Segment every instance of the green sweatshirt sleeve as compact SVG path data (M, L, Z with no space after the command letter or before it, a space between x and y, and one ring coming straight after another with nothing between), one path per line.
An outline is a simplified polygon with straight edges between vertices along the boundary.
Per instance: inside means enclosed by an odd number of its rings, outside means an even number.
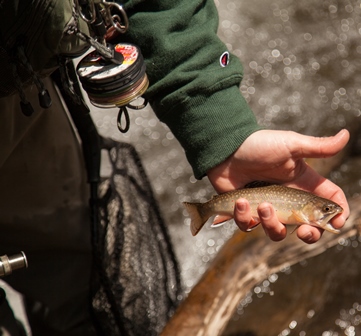
M226 47L217 36L218 14L213 0L130 0L123 4L129 18L129 32L125 34L124 39L139 46L146 61L147 71L150 83L146 96L159 119L167 124L184 149L188 160L192 167L195 177L201 179L209 169L222 162L235 151L250 134L260 129L252 112L238 89L243 75L243 69L237 57L231 55L228 65L222 66L220 62L221 55L226 51Z

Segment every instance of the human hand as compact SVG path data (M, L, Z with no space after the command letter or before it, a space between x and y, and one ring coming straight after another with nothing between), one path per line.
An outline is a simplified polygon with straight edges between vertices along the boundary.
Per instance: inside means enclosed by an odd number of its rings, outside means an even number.
M304 158L323 158L333 156L345 147L349 139L349 134L348 130L343 130L334 136L325 138L320 138L302 135L291 131L261 130L250 135L233 155L223 162L206 173L210 181L217 192L221 193L235 189L244 187L247 183L258 180L281 184L311 192L319 196L330 199L338 204L344 209L343 213L335 217L330 223L336 228L341 228L344 224L349 215L349 207L343 191L336 185L329 180L323 177L305 163ZM279 221L271 204L263 203L258 206L258 212L261 223L266 233L272 240L277 241L284 239L287 233L286 227ZM249 203L244 198L236 201L234 216L235 221L241 230L246 231L255 224L251 216ZM298 237L306 243L313 243L319 240L324 230L308 225L301 225L297 230Z

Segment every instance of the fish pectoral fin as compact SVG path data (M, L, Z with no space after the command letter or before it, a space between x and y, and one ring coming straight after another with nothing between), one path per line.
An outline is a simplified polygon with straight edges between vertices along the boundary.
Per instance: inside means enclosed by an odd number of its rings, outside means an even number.
M291 234L292 234L297 230L299 226L294 226L296 227L292 230Z
M216 215L214 219L212 225L211 223L211 227L217 227L222 225L225 224L226 221L233 219L233 217L228 215Z
M297 222L298 223L293 223L297 225L302 224L308 224L309 222L303 215L294 210L292 210L292 213L294 218Z

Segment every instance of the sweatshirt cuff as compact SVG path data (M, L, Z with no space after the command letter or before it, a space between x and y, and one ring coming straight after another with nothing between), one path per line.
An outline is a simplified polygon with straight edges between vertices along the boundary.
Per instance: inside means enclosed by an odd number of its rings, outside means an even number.
M193 170L194 175L198 180L206 175L207 171L224 161L232 154L236 151L249 135L261 129L257 122L255 117L244 98L240 92L238 86L233 86L216 92L208 96L204 95L193 97L176 106L170 111L163 113L159 117L161 121L167 124L184 149L187 158Z

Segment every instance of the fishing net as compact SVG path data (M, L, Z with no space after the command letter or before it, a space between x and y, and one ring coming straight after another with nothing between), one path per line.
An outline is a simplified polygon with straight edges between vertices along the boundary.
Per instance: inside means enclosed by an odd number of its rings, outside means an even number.
M167 229L161 215L149 181L137 153L132 145L102 138L98 134L90 115L88 108L82 99L78 100L72 98L68 93L71 91L82 97L73 62L69 62L64 65L67 69L66 73L72 85L72 90L64 90L68 84L63 82L59 69L52 76L58 86L82 140L85 163L87 167L91 198L92 239L94 267L92 278L92 313L99 335L124 336L148 335L150 336L159 334L174 311L181 295L180 273ZM111 175L99 183L100 150L108 155L111 168Z
M129 144L105 140L106 146L112 168L111 176L103 181L99 188L100 197L98 207L100 218L100 223L97 233L98 246L96 252L98 258L101 262L93 277L95 290L92 299L93 312L99 329L103 335L158 335L175 309L181 289L179 272L167 230L161 216L149 182L134 147Z

